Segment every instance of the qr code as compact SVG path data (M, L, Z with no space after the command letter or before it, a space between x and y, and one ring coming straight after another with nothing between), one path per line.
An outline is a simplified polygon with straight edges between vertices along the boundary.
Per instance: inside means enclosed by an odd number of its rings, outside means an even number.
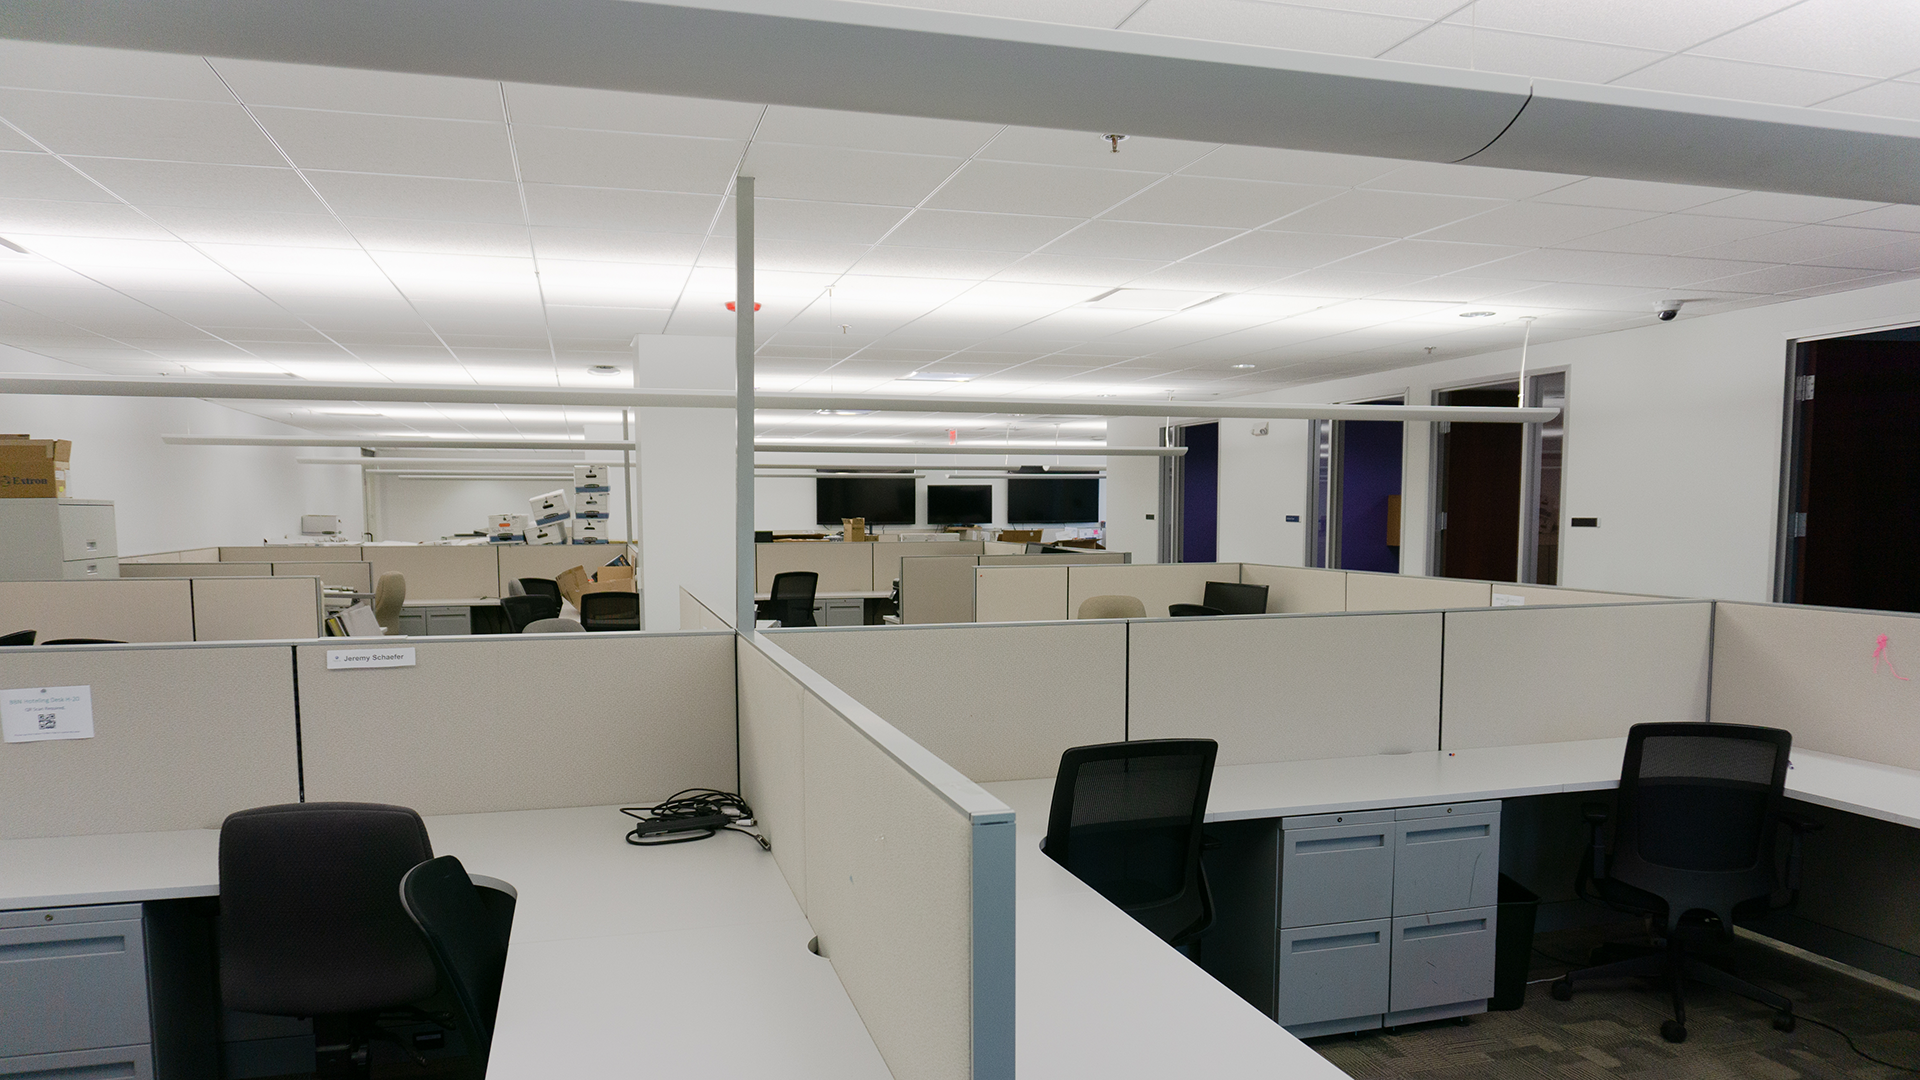
M41 713L36 716L38 729L44 731L51 731L57 729L58 713Z

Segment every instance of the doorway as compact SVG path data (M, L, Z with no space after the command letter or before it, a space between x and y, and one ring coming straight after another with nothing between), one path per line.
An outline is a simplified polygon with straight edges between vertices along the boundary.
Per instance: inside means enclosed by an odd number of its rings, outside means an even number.
M1788 392L1790 425L1785 473L1787 487L1781 533L1782 573L1776 596L1786 602L1894 611L1920 611L1920 422L1920 327L1796 344Z
M1435 424L1432 562L1434 576L1556 585L1559 581L1560 511L1565 443L1566 372L1560 371L1527 377L1528 405L1549 405L1562 411L1546 425L1443 422ZM1435 405L1515 408L1519 401L1517 379L1436 393Z
M1310 533L1309 565L1364 571L1398 572L1400 568L1400 506L1404 449L1404 423L1393 421L1320 421L1313 424L1313 526ZM1404 398L1373 400L1363 404L1402 405Z
M1185 456L1162 458L1160 522L1160 550L1170 562L1215 562L1217 555L1219 442L1219 425L1215 422L1170 427L1163 432L1163 445L1187 447Z

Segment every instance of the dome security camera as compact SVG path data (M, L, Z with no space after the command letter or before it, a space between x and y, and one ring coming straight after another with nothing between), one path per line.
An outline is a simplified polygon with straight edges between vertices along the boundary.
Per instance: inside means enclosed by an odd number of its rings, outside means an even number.
M1656 317L1663 322L1673 321L1677 316L1685 300L1666 300L1659 302L1656 306Z

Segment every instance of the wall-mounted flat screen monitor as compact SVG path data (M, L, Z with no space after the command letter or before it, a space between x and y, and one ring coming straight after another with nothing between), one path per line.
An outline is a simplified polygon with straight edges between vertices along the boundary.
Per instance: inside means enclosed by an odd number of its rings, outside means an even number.
M868 525L909 525L915 523L915 482L911 476L898 477L821 477L816 479L816 522L823 525L838 525L845 518L864 518Z
M1099 480L1095 478L1079 478L1069 479L1013 478L1008 480L1008 522L1015 524L1091 523L1099 520Z
M990 485L928 485L928 522L930 524L975 524L992 521L992 489Z

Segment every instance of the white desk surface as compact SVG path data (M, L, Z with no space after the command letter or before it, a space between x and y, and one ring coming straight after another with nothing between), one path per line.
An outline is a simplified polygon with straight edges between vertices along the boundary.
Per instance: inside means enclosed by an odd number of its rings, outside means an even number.
M890 589L875 591L817 591L814 595L816 600L843 599L885 599L891 597L892 593ZM766 601L771 599L771 593L758 591L755 595L756 601Z

